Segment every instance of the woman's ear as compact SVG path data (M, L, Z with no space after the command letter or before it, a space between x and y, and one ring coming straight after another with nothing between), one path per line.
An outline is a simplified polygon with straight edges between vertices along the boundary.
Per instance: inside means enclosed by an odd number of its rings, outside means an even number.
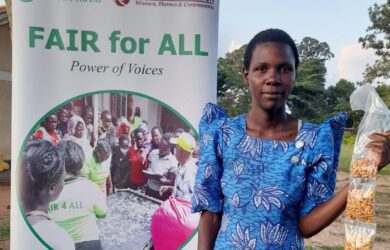
M50 196L53 196L55 193L55 186L52 182L49 187L49 190L48 191Z
M248 75L249 73L247 69L246 70L244 66L242 70L243 78L244 80L247 85L249 85L248 80Z

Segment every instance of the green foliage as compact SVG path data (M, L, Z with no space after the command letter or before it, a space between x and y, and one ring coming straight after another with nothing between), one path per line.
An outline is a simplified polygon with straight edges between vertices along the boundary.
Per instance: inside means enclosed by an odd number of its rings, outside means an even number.
M354 145L352 144L342 144L341 150L339 158L339 163L338 170L340 171L349 172L350 166Z
M387 2L381 5L375 4L368 9L371 25L367 29L367 34L363 37L359 38L359 41L365 49L373 49L375 53L379 58L375 60L374 65L367 65L364 75L364 82L371 83L375 81L382 82L386 79L390 79L390 31L389 27L390 21L390 0L387 0Z
M10 222L9 218L5 218L0 220L0 241L3 241L9 239L10 235Z
M217 82L218 104L231 116L235 116L239 114L245 113L249 110L250 106L250 94L247 86L243 79L242 71L243 67L243 61L246 45L244 45L239 49L232 52L226 54L225 58L219 58L217 68Z
M301 61L305 61L310 60L312 59L325 61L330 59L330 58L334 57L334 55L330 50L330 49L329 45L325 42L320 42L317 40L313 38L309 37L304 37L301 42L297 45L298 53L300 56Z
M378 94L390 110L390 85L383 84L376 87L376 90Z
M354 145L356 138L356 134L350 133L345 133L343 137L342 143L345 144L350 145Z
M326 114L326 107L327 109L326 101L325 78L327 70L325 66L325 61L335 56L330 50L329 45L325 42L320 42L312 37L305 37L297 46L300 57L301 63L298 70L296 82L289 97L288 105L289 105L293 115L301 119L317 123L321 122L324 118L324 114Z

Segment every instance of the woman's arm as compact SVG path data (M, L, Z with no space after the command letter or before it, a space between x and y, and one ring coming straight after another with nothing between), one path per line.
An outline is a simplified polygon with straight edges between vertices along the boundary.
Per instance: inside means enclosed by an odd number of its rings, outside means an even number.
M333 198L313 209L309 214L299 219L299 229L301 234L306 238L312 237L333 222L344 210L346 206L348 194L348 189L349 185L348 184L342 188Z
M198 250L209 250L214 248L214 244L221 224L222 213L216 213L207 211L203 211L200 218L198 230Z
M312 236L318 233L323 229L333 222L344 210L346 206L348 194L348 189L349 185L346 185L331 199L315 208L307 215L303 217L299 220L299 229L302 235L307 238ZM374 133L368 136L374 141L369 143L366 147L371 150L374 154L374 159L378 166L378 171L387 165L390 161L390 131L379 133Z

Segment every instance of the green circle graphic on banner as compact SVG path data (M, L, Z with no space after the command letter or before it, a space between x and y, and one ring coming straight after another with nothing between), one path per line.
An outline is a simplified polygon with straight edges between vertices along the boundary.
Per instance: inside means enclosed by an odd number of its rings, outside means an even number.
M126 124L135 126L123 134L128 135L129 147L131 142L131 132L136 128L142 128L150 134L149 143L153 143L152 137L155 126L161 128L165 138L165 133L171 133L170 136L180 129L192 134L198 141L199 135L185 117L168 105L150 96L136 92L117 90L104 90L83 94L70 99L58 105L42 116L40 120L34 124L25 138L18 157L15 178L17 198L19 209L26 224L35 237L48 249L53 249L53 240L38 232L30 222L26 215L27 209L34 208L24 194L36 194L36 189L27 191L25 186L31 187L29 181L30 175L26 175L22 164L26 146L33 140L38 140L37 132L50 127L51 117L57 116L57 123L64 120L61 112L68 114L68 123L74 115L74 128L67 127L66 134L77 137L79 122L83 123L87 132L87 125L91 125L95 134L104 123L98 121L98 117L104 119L104 113L109 113L119 121L115 131L115 138L119 138L120 124ZM106 183L108 179L104 178L104 192L110 195L105 196L107 204L107 211L104 218L97 219L98 215L93 213L91 209L87 208L87 202L80 198L83 192L69 192L77 197L72 200L61 196L62 192L52 199L47 198L48 216L59 225L66 230L75 243L79 242L84 232L80 229L85 220L85 216L92 216L94 227L98 229L97 239L101 241L103 249L111 249L116 246L137 246L137 250L152 245L152 217L164 202L162 197L158 199L148 192L147 176L142 188L125 187L118 188L114 193L107 192ZM194 235L197 229L197 225L190 225L188 232L178 246L185 246ZM40 139L49 141L55 145L61 140L65 140L58 131L58 140L53 140L52 134ZM76 216L76 209L90 211L91 215ZM75 180L66 179L64 190L74 184ZM95 151L89 157L85 157L85 163L83 167L87 164L87 158L94 158ZM102 196L102 190L98 189L96 196ZM111 172L110 179L119 177L123 174L115 176ZM90 112L94 116L86 118L86 112ZM137 135L132 147L136 149L137 141ZM95 195L88 193L88 201ZM137 125L137 119L130 119L137 116L140 118ZM87 177L84 181L95 182ZM58 215L62 219L56 220L56 211ZM123 145L118 144L118 153ZM53 178L53 182L61 182ZM122 175L130 179L129 175ZM68 216L64 218L68 209ZM101 156L95 156L97 160ZM90 228L90 224L84 228ZM130 224L132 230L128 230ZM91 145L96 145L96 141ZM87 190L82 188L78 190ZM76 143L77 139L73 138Z

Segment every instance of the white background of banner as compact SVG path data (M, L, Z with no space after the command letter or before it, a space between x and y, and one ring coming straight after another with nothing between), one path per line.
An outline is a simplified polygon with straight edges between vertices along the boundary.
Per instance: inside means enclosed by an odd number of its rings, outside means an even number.
M103 90L127 90L142 93L162 101L180 113L196 128L205 102L216 102L216 70L218 23L218 0L214 4L214 9L195 7L153 7L136 5L134 0L124 7L119 7L111 0L105 0L100 3L65 0L34 0L28 3L13 0L14 17L13 36L13 85L12 124L12 161L16 163L23 142L35 123L53 108L69 99L85 93ZM65 46L67 45L66 29L91 30L98 34L98 43L101 53L88 52L60 51L55 46L48 51L44 47L51 28L56 28L60 30ZM16 198L16 188L15 167L12 172L11 218L11 249L38 249L44 247L30 231L23 219ZM77 60L84 64L117 66L126 63L135 63L164 69L162 76L149 76L124 73L117 77L111 72L102 73L70 72L71 60ZM209 52L209 56L172 56L167 53L159 57L158 50L164 33L170 33L178 46L177 34L185 34L185 50L194 49L194 34L201 34L201 50ZM118 53L110 53L109 34L115 30L121 31L121 37L128 36L136 38L142 37L149 38L150 42L146 47L144 55ZM29 26L45 27L44 40L36 40L36 48L29 48ZM80 48L80 33L77 34L76 45Z

